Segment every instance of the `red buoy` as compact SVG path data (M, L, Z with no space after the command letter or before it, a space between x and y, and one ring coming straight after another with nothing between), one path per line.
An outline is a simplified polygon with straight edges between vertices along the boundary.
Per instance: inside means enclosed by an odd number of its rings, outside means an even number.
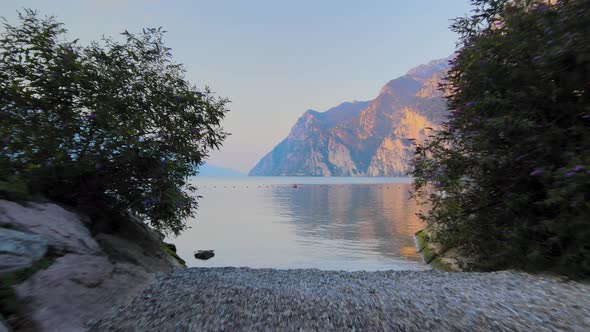
M295 184L294 183L293 188L298 188L297 184Z

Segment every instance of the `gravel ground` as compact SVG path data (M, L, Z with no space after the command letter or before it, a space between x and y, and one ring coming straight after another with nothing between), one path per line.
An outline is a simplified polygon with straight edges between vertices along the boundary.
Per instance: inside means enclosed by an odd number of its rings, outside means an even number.
M425 271L346 272L340 271L255 269L243 268L191 268L168 274L160 274L154 283L146 289L127 306L113 310L110 315L91 324L91 331L241 331L245 330L294 331L314 331L345 330L370 331L590 331L590 283L566 282L554 278L511 272L483 273L452 273Z

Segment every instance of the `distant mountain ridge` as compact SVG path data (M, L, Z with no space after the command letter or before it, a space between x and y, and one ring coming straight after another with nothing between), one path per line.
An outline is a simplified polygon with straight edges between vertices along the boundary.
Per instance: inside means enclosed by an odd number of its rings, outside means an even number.
M211 176L212 177L220 176L226 177L243 176L247 175L234 169L232 169L213 165L205 163L199 167L197 176L207 177Z
M409 163L414 151L414 145L411 139L422 140L428 135L429 128L436 128L446 118L447 112L442 94L438 89L438 85L448 69L449 58L432 61L409 70L406 75L389 81L380 91L378 96L371 101L353 102L345 102L324 112L308 110L299 118L287 137L270 152L250 171L249 175L256 176L401 176L406 175L410 168Z

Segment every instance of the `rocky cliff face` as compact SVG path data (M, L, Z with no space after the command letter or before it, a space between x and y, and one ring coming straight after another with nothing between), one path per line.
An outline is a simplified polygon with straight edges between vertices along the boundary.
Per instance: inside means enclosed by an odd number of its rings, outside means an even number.
M375 99L367 102L343 103L323 113L311 110L306 111L292 128L290 134L258 163L250 172L251 176L403 176L409 171L409 161L413 154L414 148L413 139L420 141L426 137L430 128L436 128L446 115L445 103L437 86L448 67L448 58L433 61L410 70L407 74L391 81L386 84Z

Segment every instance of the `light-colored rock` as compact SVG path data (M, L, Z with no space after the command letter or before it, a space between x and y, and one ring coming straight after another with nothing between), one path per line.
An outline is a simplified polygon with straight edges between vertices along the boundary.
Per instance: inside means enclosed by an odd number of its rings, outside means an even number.
M79 215L69 211L55 204L49 204L29 203L25 206L14 202L4 200L0 200L0 224L9 224L25 231L39 235L46 239L53 251L59 254L71 253L82 254L98 254L102 252L97 242L92 237L89 231L84 225Z
M1 315L0 316L0 332L9 332L12 330L6 325L5 321Z
M35 261L43 257L47 251L47 241L39 235L31 234L4 228L0 228L0 276L6 273L30 267Z
M144 224L132 218L128 220L101 220L111 234L100 234L94 239L84 223L89 219L82 215L76 214L54 204L27 203L23 205L0 199L0 225L9 225L22 231L17 231L0 228L0 265L22 266L42 257L46 249L60 256L49 268L37 272L29 278L15 287L18 305L21 309L23 318L41 331L84 331L86 321L95 319L105 314L115 305L125 304L129 298L153 279L154 272L172 271L181 264L162 249L160 235ZM26 246L21 245L25 238L38 240L45 244L45 249L30 253ZM15 237L22 242L15 243Z
M47 269L37 273L32 277L16 287L17 296L22 300L31 311L28 315L42 331L82 331L87 320L94 319L107 313L112 306L124 303L134 294L150 282L154 276L141 267L126 263L111 263L106 256L68 254L57 259L55 263Z

